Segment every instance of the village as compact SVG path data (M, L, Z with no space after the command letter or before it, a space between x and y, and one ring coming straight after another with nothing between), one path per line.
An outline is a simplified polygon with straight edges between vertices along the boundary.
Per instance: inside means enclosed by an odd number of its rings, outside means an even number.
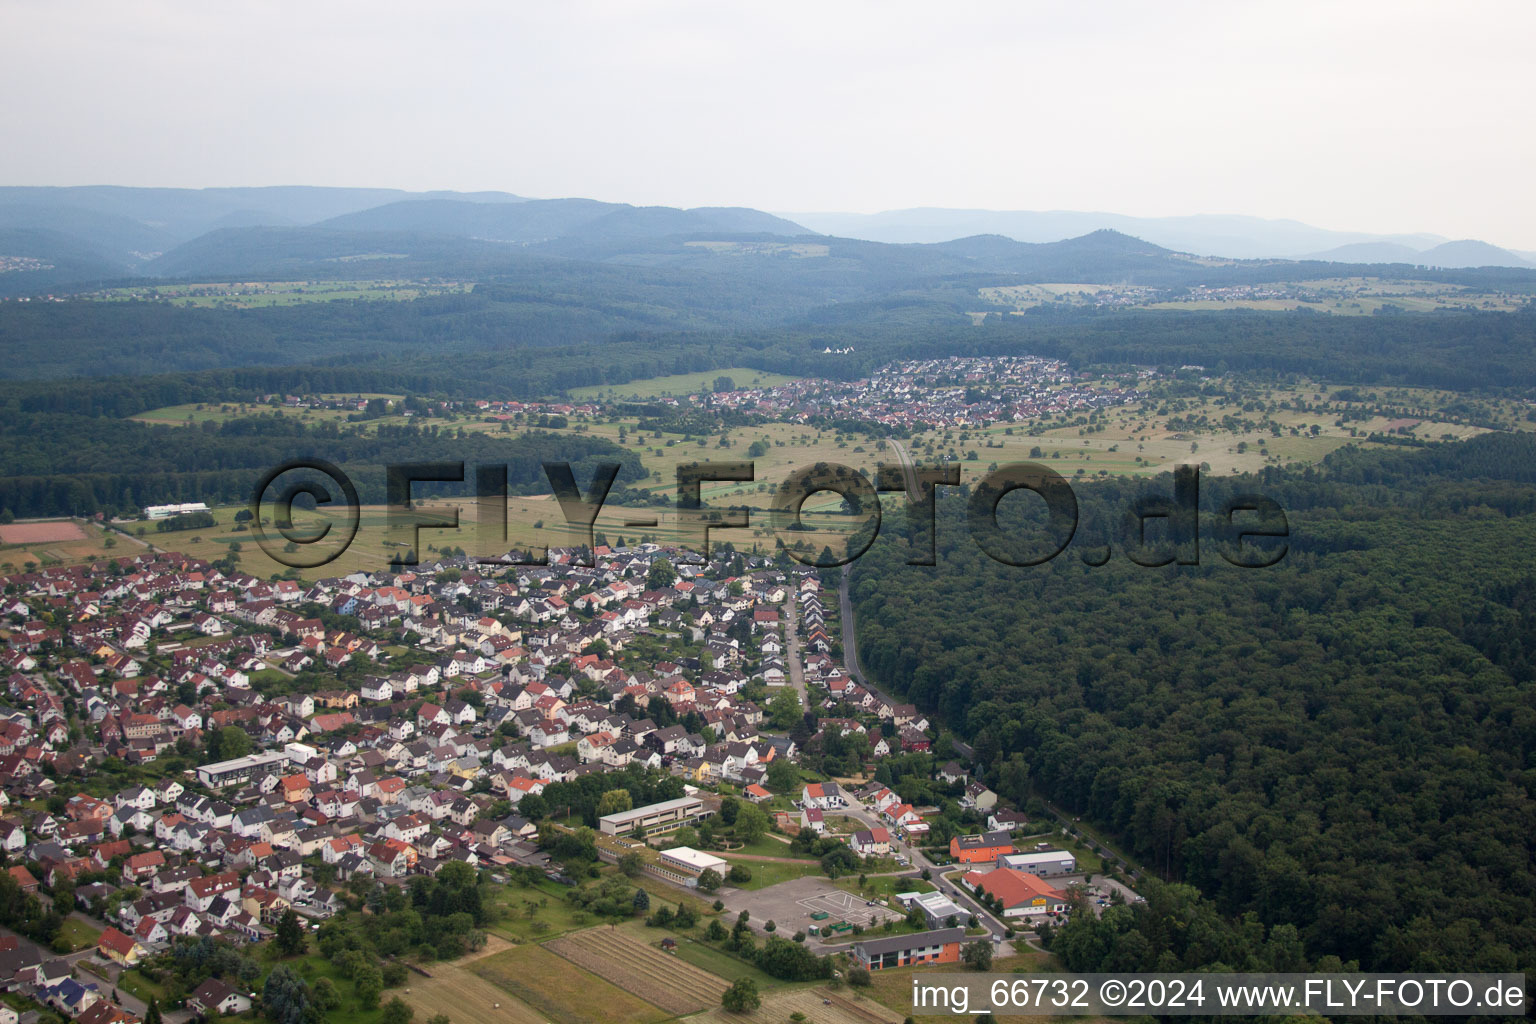
M159 1007L144 975L200 944L271 948L384 904L380 894L463 872L490 888L535 884L579 903L617 878L634 882L634 907L663 897L782 945L791 933L805 958L795 970L864 971L959 961L966 946L990 946L986 957L1039 948L1036 927L1135 893L1101 876L1103 857L1059 847L1066 834L1000 797L966 763L970 751L919 711L858 682L843 663L836 575L723 549L707 562L651 545L552 550L548 566L496 567L450 558L399 571L314 580L262 579L163 551L0 578L5 693L0 735L0 849L5 856L0 947L0 1024L38 1013L95 1024L259 1010L258 970L206 976ZM488 935L460 921L434 957L472 949Z
M1075 372L1062 361L1029 355L908 360L884 365L868 377L849 381L810 377L791 379L773 385L739 386L729 378L679 392L653 395L643 401L665 409L723 412L792 424L847 420L907 431L984 426L1087 414L1140 400L1137 389L1096 375ZM562 427L571 419L589 420L614 413L615 403L608 401L528 401L487 399L427 402L416 400L390 407L382 398L267 394L261 402L286 409L341 413L355 419L388 414L409 417L456 414L482 418L487 421ZM1153 368L1142 368L1132 376L1138 383L1158 376Z

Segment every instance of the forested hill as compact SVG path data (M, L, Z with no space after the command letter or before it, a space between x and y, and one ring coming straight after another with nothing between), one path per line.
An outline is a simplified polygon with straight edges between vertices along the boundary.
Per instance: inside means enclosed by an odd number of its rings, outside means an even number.
M1077 557L1141 490L1171 492L1170 481L1099 483L1077 489L1085 524L1072 548L1042 568L1016 568L990 561L968 539L958 498L941 503L938 568L906 567L900 547L884 539L852 568L860 659L875 681L909 697L973 743L991 781L1016 797L1040 794L1114 833L1151 870L1176 884L1151 887L1148 904L1075 917L1053 947L1073 970L1145 970L1223 964L1238 969L1300 969L1299 963L1358 961L1365 970L1530 970L1536 966L1536 801L1536 565L1513 554L1536 546L1536 444L1529 436L1489 435L1467 443L1412 453L1340 451L1318 469L1207 486L1210 504L1239 489L1266 493L1289 512L1290 553L1271 569L1229 567L1207 543L1199 567L1141 568L1119 554L1097 569Z

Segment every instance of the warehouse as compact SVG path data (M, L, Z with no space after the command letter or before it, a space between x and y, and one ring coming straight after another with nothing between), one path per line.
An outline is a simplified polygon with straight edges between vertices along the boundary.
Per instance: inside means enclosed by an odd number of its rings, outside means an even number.
M1063 850L1046 850L1026 853L1012 853L1001 856L997 861L998 867L1011 869L1043 877L1076 873L1077 867L1074 854Z

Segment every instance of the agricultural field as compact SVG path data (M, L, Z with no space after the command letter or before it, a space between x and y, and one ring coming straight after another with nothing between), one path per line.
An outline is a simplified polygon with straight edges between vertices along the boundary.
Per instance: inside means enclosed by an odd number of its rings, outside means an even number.
M762 992L762 1007L747 1018L724 1010L718 1006L705 1013L689 1018L689 1024L742 1024L743 1019L776 1022L789 1020L792 1014L801 1013L808 1024L899 1024L909 1011L896 1009L846 989L839 991L820 987L814 988L778 989ZM910 982L908 982L908 1004L910 1004ZM957 1018L947 1018L951 1023Z
M423 978L413 974L400 996L416 1010L416 1020L424 1020L441 1013L462 1024L489 1022L512 1024L545 1024L544 1016L530 1006L480 977L470 969L473 963L501 953L510 948L506 942L493 937L482 950L453 962L432 964L429 968L432 978Z
M649 399L680 396L713 391L716 378L729 377L736 388L772 387L793 381L796 377L743 367L730 368L644 379L613 385L597 385L574 389L569 392L571 400L578 402L606 399Z
M1145 286L1077 284L1034 284L981 288L977 295L987 303L1010 306L1018 313L1045 303L1091 304L1102 302L1112 305L1171 310L1208 310L1241 309L1279 311L1306 309L1334 315L1355 316L1373 315L1388 307L1407 313L1454 309L1509 312L1524 306L1530 296L1494 290L1476 291L1463 286L1422 280L1360 276L1292 282L1273 282L1235 288L1200 290L1174 297ZM971 313L973 320L986 314Z
M0 572L24 571L30 564L35 567L59 564L75 564L135 553L142 550L139 546L97 523L78 520L54 520L43 522L17 523L0 526Z
M561 1024L651 1024L669 1018L671 1014L538 945L522 945L470 962L466 969L481 979L528 1004L548 1021L557 1021Z
M912 1013L912 980L914 975L921 975L923 969L898 968L872 972L873 983L867 991L873 1001L904 1018ZM1049 954L1030 952L994 960L991 974L1033 974L1049 969ZM954 1014L918 1014L912 1018L917 1024L949 1024L957 1019ZM1046 1016L1009 1016L1008 1021L1045 1023L1054 1019ZM1106 1018L1073 1018L1079 1020L1102 1021Z
M100 301L124 301L157 302L177 306L234 309L300 305L306 303L346 300L389 301L408 301L426 296L469 292L474 285L459 282L393 280L356 280L348 281L223 282L211 282L116 288L79 296Z
M688 1014L715 1007L729 984L719 977L616 929L599 927L582 931L546 944L547 948L579 966L602 976L628 991L676 1015Z

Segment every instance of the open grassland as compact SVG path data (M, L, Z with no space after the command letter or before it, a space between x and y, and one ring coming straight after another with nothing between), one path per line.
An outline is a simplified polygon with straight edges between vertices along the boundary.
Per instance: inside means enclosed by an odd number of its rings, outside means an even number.
M1367 437L1373 433L1402 433L1424 440L1459 440L1487 432L1487 428L1453 420L1465 418L1460 399L1454 393L1421 389L1370 389L1370 400L1340 399L1336 395L1356 396L1360 390L1303 382L1291 386L1261 389L1253 396L1267 407L1264 412L1244 411L1240 405L1213 395L1194 396L1166 405L1154 399L1109 409L1096 427L998 423L984 428L935 430L917 434L902 444L917 462L960 462L963 482L976 482L992 464L1040 460L1072 481L1127 475L1155 475L1181 464L1208 464L1210 472L1225 475L1292 463L1314 463L1344 444L1375 445ZM1528 406L1513 400L1481 400L1481 413L1510 429L1531 429ZM1326 404L1326 411L1301 411L1285 405L1297 399ZM1252 426L1222 426L1227 416L1256 423ZM1278 426L1279 434L1255 425L1264 416ZM1390 415L1355 415L1383 407L1393 410Z
M684 935L674 935L678 942L675 954L678 958L728 982L732 982L743 977L751 978L761 990L781 984L754 965L716 947Z
M598 974L634 995L677 1015L696 1012L716 1006L729 984L719 977L616 929L601 927L582 931L548 943L547 947L581 967Z
M200 426L205 422L222 423L229 420L258 416L272 416L308 424L330 421L341 423L356 412L351 409L286 408L256 403L186 403L147 411L130 418L139 422L180 426ZM375 393L350 393L316 396L323 399L344 400L381 398L395 402L404 396ZM402 415L382 417L364 422L370 431L378 425L403 425L411 420Z
M498 886L492 901L501 910L501 917L488 927L492 934L516 942L543 941L589 925L590 919L588 914L565 899L567 890L550 882L542 882L533 887Z
M449 963L436 963L429 966L430 979L412 974L407 986L399 995L416 1010L416 1020L424 1020L439 1014L446 1015L457 1024L545 1024L545 1017L530 1006L470 970L470 964L499 954L511 948L505 941L492 937L482 951Z
M590 386L571 390L569 394L573 401L589 401L601 399L649 399L680 396L702 392L712 392L717 378L728 377L735 388L772 387L793 381L796 377L743 367L732 367L723 369L637 380L623 384Z
M473 961L467 968L473 974L525 1002L543 1015L545 1020L569 1024L651 1024L673 1015L609 982L540 946L523 945Z

